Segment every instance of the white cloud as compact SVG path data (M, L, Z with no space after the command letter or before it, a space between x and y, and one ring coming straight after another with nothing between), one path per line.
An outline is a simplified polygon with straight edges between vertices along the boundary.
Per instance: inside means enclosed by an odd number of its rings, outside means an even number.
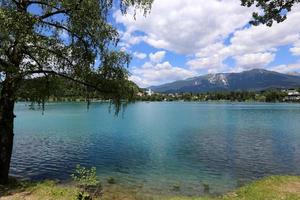
M205 69L210 70L215 69L215 71L226 70L226 66L224 66L224 61L228 58L232 58L236 61L236 65L233 69L227 68L227 71L240 71L251 68L258 68L265 67L274 60L278 48L285 45L294 44L294 46L289 50L295 55L300 55L300 26L297 25L300 17L300 7L296 7L289 15L287 20L284 22L279 24L275 23L271 28L263 25L259 26L251 26L235 31L232 36L228 45L221 44L221 42L209 45L202 49L196 54L195 58L188 61L187 64L194 69Z
M226 46L221 43L216 43L211 45L210 45L202 49L196 54L194 58L189 60L187 64L191 69L199 71L203 71L203 70L209 73L213 73L220 72L225 69L224 68L228 67L224 64L224 60L229 56L228 48L227 50Z
M161 62L164 58L166 54L166 51L159 51L153 54L154 53L151 53L149 55L150 61L153 63L157 63Z
M137 36L133 35L133 33L128 32L124 32L119 30L119 32L121 39L121 43L120 41L119 46L129 48L133 45L135 45L139 43L144 40L145 40L145 37L143 36Z
M300 56L300 40L296 42L295 42L294 46L290 49L290 51L293 55L298 56Z
M163 62L159 63L155 62L147 62L141 67L135 67L130 70L131 72L130 80L134 81L136 83L141 87L147 87L161 84L184 79L198 75L197 74L197 73L191 70L185 69L180 67L176 67L172 66L169 62Z
M127 51L126 47L122 47L121 46L120 51L125 52Z
M200 58L198 58L188 61L187 64L191 69L196 70L208 70L213 69L220 68L224 66L223 61L223 59L216 55L217 56L212 56Z
M139 52L134 52L133 55L135 58L142 60L146 58L147 56L147 54Z
M63 30L59 31L60 40L61 39L65 41L69 39L69 34L66 30Z
M300 6L295 6L288 16L287 20L282 23L274 23L272 27L262 26L252 26L248 25L248 21L252 18L253 9L240 6L240 1L234 0L212 0L207 3L207 0L160 0L162 1L155 0L150 15L145 17L138 13L135 20L132 12L124 16L118 12L114 13L115 20L124 25L126 31L122 32L122 44L128 48L143 41L156 48L166 50L154 53L149 55L150 62L145 63L143 67L134 69L133 78L143 85L153 85L168 81L175 73L178 78L177 72L184 73L184 77L188 74L198 75L199 74L220 72L239 71L252 68L265 68L283 71L287 68L299 71L298 64L292 65L284 65L271 68L270 65L275 58L279 48L286 45L293 45L290 49L291 54L295 56L300 56L300 28L299 24L300 14ZM164 71L159 67L164 59L167 50L169 51L185 55L188 59L185 68L171 66L171 64L167 62L171 67ZM228 66L225 61L229 58L236 63L234 66Z
M275 54L271 53L254 53L250 54L245 54L241 56L236 56L235 58L236 62L236 66L243 69L261 68L266 66L274 60L275 56Z
M199 50L209 45L223 40L228 37L229 34L242 27L249 21L253 9L242 7L239 1L235 0L210 0L208 4L206 0L162 0L160 1L154 1L150 14L145 17L141 13L137 13L136 21L133 16L133 11L123 17L119 11L114 14L116 21L125 25L126 29L125 37L123 38L126 42L124 43L131 43L132 38L125 38L127 37L136 31L140 31L146 34L143 37L139 36L140 39L157 48L161 48L179 53L188 54L196 53Z
M295 7L292 12L288 15L288 19L282 23L275 23L272 27L268 27L263 25L259 26L253 26L235 32L231 40L231 44L229 47L231 51L235 54L243 54L259 52L274 51L279 47L285 45L292 44L299 41L300 26L299 25L300 11L299 7Z
M270 68L270 70L276 71L281 73L285 73L300 72L300 61L296 62L298 63L286 65L281 65L273 67Z

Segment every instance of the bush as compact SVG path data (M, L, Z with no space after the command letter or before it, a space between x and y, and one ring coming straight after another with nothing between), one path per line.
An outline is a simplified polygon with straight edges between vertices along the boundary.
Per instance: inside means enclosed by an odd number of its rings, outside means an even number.
M75 171L75 173L71 175L71 176L74 181L79 187L81 190L77 197L77 200L90 200L93 198L91 197L99 196L103 193L101 193L102 190L100 182L96 174L96 168L94 167L88 169L79 165L77 165Z

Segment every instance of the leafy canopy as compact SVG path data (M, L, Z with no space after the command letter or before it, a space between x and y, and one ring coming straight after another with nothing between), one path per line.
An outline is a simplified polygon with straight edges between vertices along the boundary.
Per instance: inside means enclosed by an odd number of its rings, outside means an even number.
M116 29L108 21L108 17L113 7L118 4L122 13L126 13L128 8L143 9L146 14L149 10L153 0L121 0L117 1L109 0L0 0L0 83L12 82L15 90L19 89L23 80L33 79L39 77L59 76L76 82L85 86L88 92L96 90L115 100L128 97L129 91L131 91L131 84L127 81L128 73L126 67L130 61L130 56L116 47L119 40L119 35Z
M253 15L253 19L250 23L254 25L265 24L268 26L272 26L274 22L274 21L278 23L283 22L287 17L287 13L290 12L295 4L300 2L300 0L241 0L243 6L245 6L250 7L254 5L257 7L261 8L263 12L262 13L254 12Z

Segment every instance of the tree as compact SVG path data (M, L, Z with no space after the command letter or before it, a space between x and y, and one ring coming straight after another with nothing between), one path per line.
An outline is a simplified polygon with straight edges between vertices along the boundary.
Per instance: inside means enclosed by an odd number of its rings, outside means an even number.
M241 0L243 6L245 6L250 7L254 5L257 7L261 8L263 12L262 13L254 12L253 15L253 19L250 23L254 25L265 24L268 26L272 26L272 25L274 21L278 23L283 22L287 17L287 13L291 11L292 7L296 4L300 2L300 0Z
M127 72L126 67L130 60L130 56L123 52L118 50L117 45L119 38L118 32L108 21L109 14L116 2L112 0L0 0L0 87L1 91L0 98L0 184L7 183L13 144L13 128L15 116L13 112L16 99L17 93L23 81L39 77L47 77L44 80L51 76L59 76L85 86L87 91L97 91L102 93L116 102L123 98L127 98L130 85L127 79ZM124 14L129 7L136 9L143 9L146 14L149 10L153 0L119 0L120 9ZM43 91L35 90L41 93Z

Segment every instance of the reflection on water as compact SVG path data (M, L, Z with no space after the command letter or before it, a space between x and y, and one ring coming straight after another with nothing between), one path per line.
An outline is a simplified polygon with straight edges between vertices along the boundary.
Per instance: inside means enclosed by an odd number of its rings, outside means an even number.
M203 184L209 184L212 192L225 192L236 187L241 183L245 183L265 176L279 174L300 175L300 104L224 104L202 103L161 103L137 103L128 106L123 116L116 117L108 112L108 105L99 103L92 104L90 110L86 111L86 105L77 103L63 104L49 104L44 115L39 111L33 111L21 103L16 106L15 143L12 165L11 174L27 178L36 179L53 178L65 180L69 178L76 164L81 164L87 166L96 166L100 177L114 176L120 183L138 185L144 190L165 193L171 192L173 186L179 184L181 189L179 193L186 194L201 194L203 190Z

